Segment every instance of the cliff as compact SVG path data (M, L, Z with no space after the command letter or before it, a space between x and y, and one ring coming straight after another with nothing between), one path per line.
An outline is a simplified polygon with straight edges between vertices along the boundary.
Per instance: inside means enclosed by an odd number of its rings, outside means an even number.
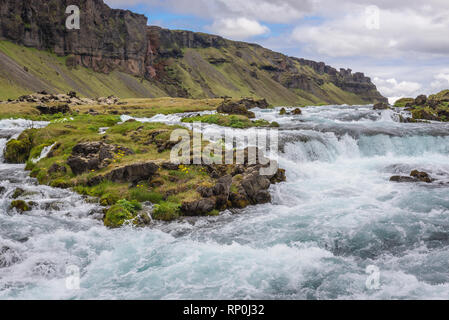
M168 30L157 27L147 27L147 17L124 10L111 9L100 0L0 0L0 39L4 40L0 46L0 66L4 71L0 73L0 98L41 89L57 91L71 86L85 95L97 95L110 92L124 97L150 97L167 95L171 96L199 98L227 96L236 98L250 96L266 98L273 104L369 103L385 101L369 78L360 73L354 73L350 70L337 70L322 63L289 57L266 49L258 45L227 40L219 36L183 31ZM81 11L80 30L69 30L65 29L66 9L70 5L77 5ZM30 64L30 60L46 61L48 69ZM108 85L102 86L104 75L108 75ZM26 48L20 50L9 42ZM31 47L41 51L30 51Z

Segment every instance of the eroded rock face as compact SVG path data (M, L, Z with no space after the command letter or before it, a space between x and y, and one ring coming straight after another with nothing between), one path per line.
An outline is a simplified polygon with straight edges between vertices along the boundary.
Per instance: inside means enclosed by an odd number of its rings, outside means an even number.
M122 167L114 170L104 176L105 179L114 182L127 182L136 183L140 181L148 180L156 173L159 168L159 166L152 162L147 162L145 163L138 163Z
M126 10L114 10L110 8L101 0L65 0L53 1L31 0L1 0L0 5L0 38L7 39L29 47L33 47L43 50L50 50L61 56L70 56L67 62L72 67L78 65L90 68L96 71L108 73L114 69L118 69L134 75L142 75L145 69L145 54L147 50L146 32L147 20L145 16ZM66 30L65 21L69 15L65 13L68 5L77 5L82 12L80 29Z
M240 170L233 170L233 175L225 175L218 179L216 185L212 187L201 187L196 190L204 198L199 200L183 203L180 210L187 216L199 216L204 215L214 210L221 210L233 208L244 208L249 205L262 204L271 202L271 196L268 190L272 184L286 181L285 170L279 169L272 175L260 175L260 169L264 166L260 165L238 165ZM214 171L219 175L220 169L215 167Z
M78 175L88 171L97 170L107 167L116 154L130 155L135 153L128 148L109 144L102 142L85 142L77 145L73 148L71 156L68 158L67 163L74 174Z

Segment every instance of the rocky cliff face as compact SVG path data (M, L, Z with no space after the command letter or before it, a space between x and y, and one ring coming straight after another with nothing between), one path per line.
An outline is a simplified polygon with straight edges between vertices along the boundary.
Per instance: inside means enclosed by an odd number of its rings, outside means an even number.
M144 78L166 95L199 98L225 96L237 97L248 96L267 98L271 103L306 104L329 103L367 103L385 101L370 80L361 73L353 73L349 70L337 70L322 63L307 60L288 57L253 44L231 41L218 36L186 31L175 31L154 27L147 27L147 17L129 11L112 9L99 0L0 0L0 38L25 46L53 52L58 55L67 57L65 61L68 67L86 67L102 73L109 73L116 70ZM80 30L66 30L65 23L68 14L64 13L68 5L77 5L81 11Z
M91 68L99 72L109 72L116 68L134 74L141 74L145 63L146 43L146 28L147 20L145 16L122 10L112 10L100 0L0 0L0 37L26 46L44 50L50 50L61 56L71 56L67 63L77 64ZM65 26L66 17L70 16L64 12L69 5L76 5L81 9L80 22L80 30L68 30Z

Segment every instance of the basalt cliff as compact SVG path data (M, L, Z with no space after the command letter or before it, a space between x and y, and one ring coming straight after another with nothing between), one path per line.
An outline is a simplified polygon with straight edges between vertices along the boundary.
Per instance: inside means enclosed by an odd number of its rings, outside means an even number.
M348 69L337 70L323 63L290 57L272 51L255 44L231 41L218 36L187 31L170 30L147 25L148 20L145 16L125 10L111 9L101 0L0 0L0 99L10 98L35 91L44 90L57 93L62 91L75 90L88 97L112 94L125 98L166 96L199 98L227 96L237 98L249 96L263 98L274 104L363 104L386 101L369 78L362 73L354 73ZM80 9L80 30L67 30L66 25L66 8L70 5L77 5Z

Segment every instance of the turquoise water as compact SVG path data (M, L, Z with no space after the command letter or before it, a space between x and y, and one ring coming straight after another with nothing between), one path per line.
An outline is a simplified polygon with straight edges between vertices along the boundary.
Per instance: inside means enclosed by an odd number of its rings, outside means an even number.
M325 106L304 109L303 117L279 116L275 110L255 110L257 117L280 123L280 166L287 170L287 182L271 187L273 203L251 207L236 214L227 211L218 217L190 219L168 224L160 223L151 228L111 230L104 228L98 219L101 209L71 192L37 185L33 179L27 178L22 166L0 164L1 185L7 189L0 197L0 246L11 248L2 258L10 264L0 268L0 299L30 298L35 299L350 299L448 299L449 294L449 127L445 124L402 124L394 121L396 116L390 111L377 112L368 107ZM27 197L39 205L28 215L19 215L8 209L12 193L17 185L31 192ZM408 175L412 169L425 170L439 180L434 185L389 183L391 175ZM26 126L20 121L0 121L0 144L4 145L9 137ZM74 265L80 268L80 290L66 289L66 267ZM380 273L378 289L367 289L366 266L376 266ZM178 116L158 116L145 121L164 121L172 123L179 121ZM214 126L206 126L210 132L223 130Z

